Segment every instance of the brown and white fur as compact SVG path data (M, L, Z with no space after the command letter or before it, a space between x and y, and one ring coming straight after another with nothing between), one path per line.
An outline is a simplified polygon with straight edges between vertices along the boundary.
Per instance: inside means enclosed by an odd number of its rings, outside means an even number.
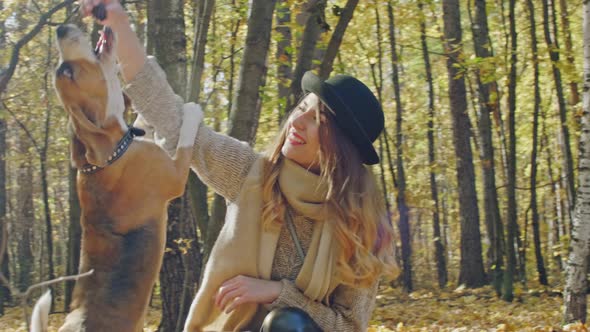
M192 148L201 115L196 106L184 108L183 122L175 156L171 159L166 152L151 141L136 138L121 158L106 167L107 160L127 130L123 117L125 103L117 72L114 37L111 33L102 36L105 42L96 54L84 33L77 26L68 25L58 28L58 41L61 63L56 72L55 87L69 117L72 131L71 160L78 169L89 163L105 167L94 174L77 174L77 189L82 212L81 219L82 233L80 267L81 273L94 269L94 274L76 281L69 315L59 332L82 331L92 332L105 331L141 331L152 288L158 276L164 252L168 201L183 194L188 175Z

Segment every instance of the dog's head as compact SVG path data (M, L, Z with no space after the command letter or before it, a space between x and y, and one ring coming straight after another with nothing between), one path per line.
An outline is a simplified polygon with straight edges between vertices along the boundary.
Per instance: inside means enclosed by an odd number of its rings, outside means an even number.
M111 153L113 137L126 127L123 116L125 109L129 104L123 94L118 77L115 50L115 37L111 29L104 29L96 49L93 49L87 36L76 25L62 25L56 31L58 48L60 55L60 63L55 74L55 87L67 113L69 114L71 127L74 135L72 143L72 160L79 167L87 162L97 165L102 165Z

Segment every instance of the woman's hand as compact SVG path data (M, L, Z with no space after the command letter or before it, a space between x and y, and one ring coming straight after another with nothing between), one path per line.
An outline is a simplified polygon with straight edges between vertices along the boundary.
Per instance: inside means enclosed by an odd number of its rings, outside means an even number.
M228 313L232 311L239 305L245 303L271 303L278 297L282 289L282 283L278 281L272 281L260 279L239 275L223 283L219 289L215 297L215 303L219 309Z
M91 16L94 8L100 4L104 4L106 12L106 17L102 20L96 18L101 25L105 25L111 27L116 26L122 24L128 24L128 16L124 8L123 8L118 0L79 0L80 8L84 16Z
M134 31L132 30L129 22L129 18L125 10L121 5L118 0L79 0L80 4L80 9L84 16L91 16L94 8L100 4L105 5L106 15L103 20L97 19L98 23L108 26L116 33L117 43L116 51L123 78L126 82L132 81L141 70L147 58L145 50Z

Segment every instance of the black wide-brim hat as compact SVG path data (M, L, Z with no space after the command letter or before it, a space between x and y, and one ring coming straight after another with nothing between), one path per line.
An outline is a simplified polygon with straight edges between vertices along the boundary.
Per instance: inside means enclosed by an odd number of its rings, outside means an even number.
M382 132L384 127L384 115L380 104L375 96L367 86L354 77L346 75L336 75L324 81L310 71L304 74L301 84L303 91L315 93L334 113L337 125L356 147L364 163L370 165L376 164L380 161L378 155L372 144Z

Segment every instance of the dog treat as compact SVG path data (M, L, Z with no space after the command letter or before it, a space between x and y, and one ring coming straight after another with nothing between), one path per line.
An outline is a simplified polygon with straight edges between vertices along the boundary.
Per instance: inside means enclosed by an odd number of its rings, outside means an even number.
M92 14L96 19L101 20L101 21L106 19L107 13L106 8L104 4L100 3L92 9Z

